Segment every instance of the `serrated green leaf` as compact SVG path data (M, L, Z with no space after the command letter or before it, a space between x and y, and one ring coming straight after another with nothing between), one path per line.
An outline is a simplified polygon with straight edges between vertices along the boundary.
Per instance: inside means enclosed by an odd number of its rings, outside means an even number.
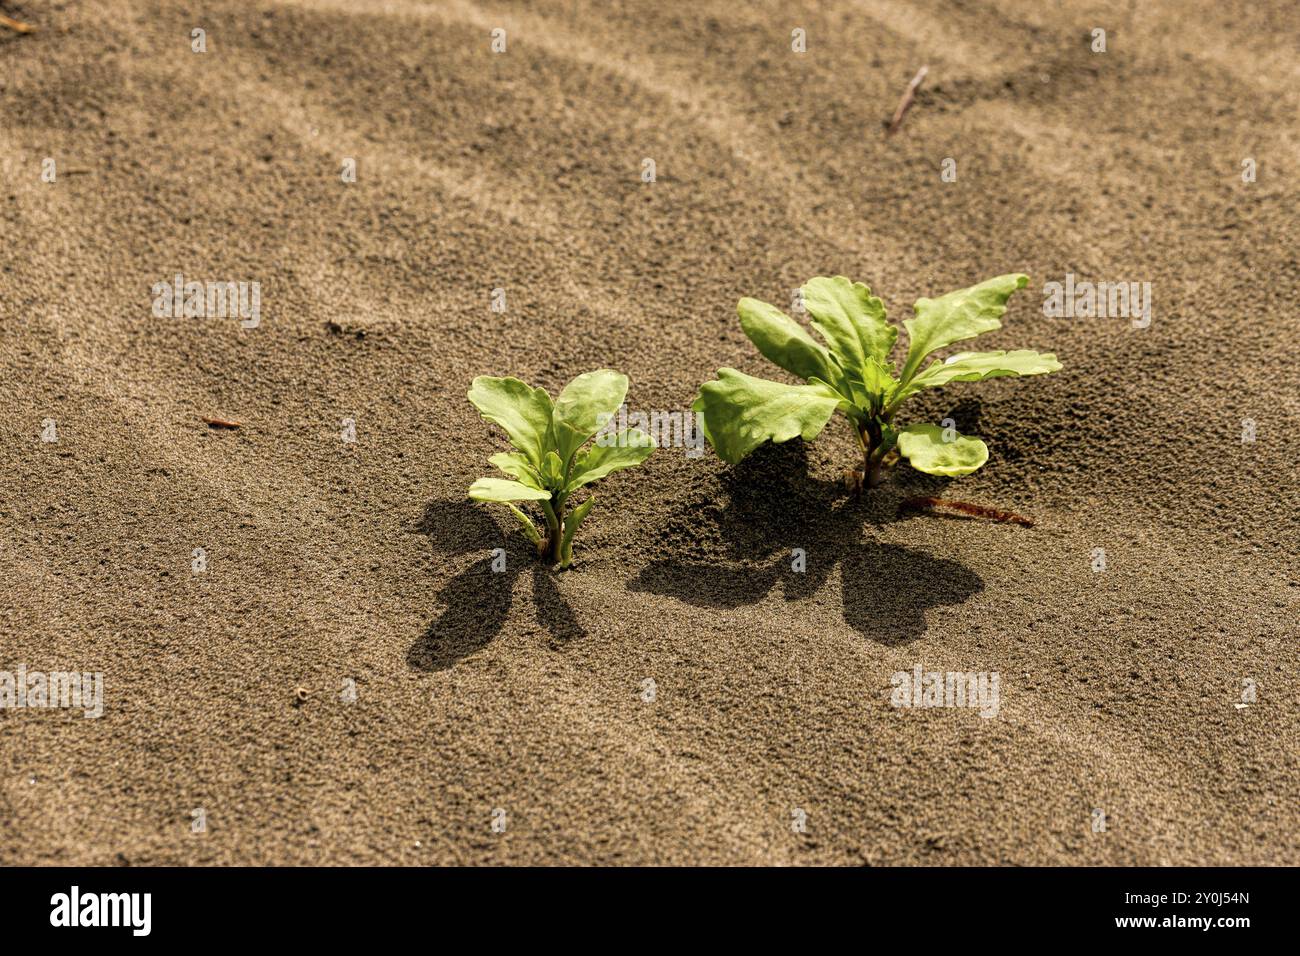
M897 433L897 448L900 456L907 459L913 468L928 474L951 477L966 475L978 470L988 459L988 447L979 439L952 433L952 441L945 441L944 430L935 424L912 424Z
M602 427L616 413L623 402L628 386L627 377L618 372L606 368L576 376L561 392L554 404L554 445L563 464L567 466L576 451Z
M551 499L551 493L543 489L534 488L517 481L489 477L477 479L470 487L468 494L471 499L483 501L502 502Z
M1054 354L1025 350L1009 351L971 352L959 353L944 360L931 363L925 370L916 375L906 387L905 392L910 394L923 388L939 387L952 382L967 382L999 377L1040 375L1059 370L1063 367Z
M489 462L503 472L517 479L530 487L539 488L543 487L540 474L528 461L527 457L522 452L501 452L488 457Z
M637 429L628 429L611 437L612 444L603 445L599 443L593 446L583 455L579 457L573 469L565 491L570 492L582 486L598 480L615 471L635 466L645 460L657 447L653 438Z
M469 401L477 408L484 419L498 425L506 432L512 443L534 467L539 467L547 446L547 437L552 424L553 407L549 396L544 389L530 387L518 379L481 376L474 378L468 394Z
M809 335L804 328L776 307L753 298L741 298L737 309L742 328L747 336L765 357L780 367L805 380L816 377L825 380L833 379L832 367L826 349Z
M852 282L844 276L811 278L802 288L803 302L812 317L811 323L832 349L840 355L849 371L861 374L872 358L882 364L887 361L899 331L888 323L882 300L871 295L868 285ZM866 379L869 388L874 384Z
M936 299L921 298L914 304L915 318L904 321L909 337L909 349L900 380L907 384L915 374L925 356L952 343L1001 328L1000 318L1006 311L1006 302L1012 293L1027 284L1028 277L1021 274L1008 274L991 279L968 288L951 292Z
M810 441L818 435L843 401L841 396L825 384L789 385L752 377L730 368L718 370L718 379L703 385L691 408L703 415L703 431L723 461L736 464L765 441L783 442L798 436Z

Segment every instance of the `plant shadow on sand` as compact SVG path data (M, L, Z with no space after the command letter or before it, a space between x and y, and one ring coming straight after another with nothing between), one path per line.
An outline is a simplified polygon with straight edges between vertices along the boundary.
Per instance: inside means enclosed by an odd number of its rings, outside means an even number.
M504 533L484 508L467 500L437 501L428 504L419 526L441 557L447 560L472 552L490 552L451 579L437 595L437 603L445 608L407 652L407 662L414 669L426 671L446 670L463 658L487 645L500 631L510 613L516 582L520 575L531 568L533 597L538 623L549 632L553 640L566 641L586 635L555 583L550 569L538 559L521 534ZM504 547L506 571L493 572L491 548Z
M780 446L764 446L722 475L725 504L708 497L670 518L661 540L674 552L696 556L651 561L631 583L630 590L666 595L699 607L734 608L762 601L779 583L787 601L807 599L821 590L837 565L841 567L845 623L870 639L889 646L911 642L926 631L924 612L932 607L959 605L983 589L983 579L963 564L899 545L878 543L864 537L864 524L882 524L896 520L900 495L886 486L854 499L839 484L809 477L806 446L797 439ZM792 570L792 549L805 551L806 571Z

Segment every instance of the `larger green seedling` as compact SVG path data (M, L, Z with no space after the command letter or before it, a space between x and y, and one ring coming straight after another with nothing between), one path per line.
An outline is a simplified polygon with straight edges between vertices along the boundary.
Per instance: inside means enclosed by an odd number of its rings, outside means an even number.
M1026 275L1008 274L934 299L922 298L914 305L915 317L904 322L910 344L900 372L890 357L899 331L887 321L883 303L864 285L841 276L812 278L802 288L802 301L822 342L774 306L749 297L740 300L738 308L742 329L765 357L808 383L796 386L753 377L730 368L718 369L719 378L702 386L692 408L702 414L705 434L723 461L735 464L764 443L816 438L837 410L849 418L862 450L863 467L851 473L858 488L880 484L896 454L920 472L950 477L971 474L989 459L985 442L930 423L899 426L895 419L901 405L922 389L1003 376L1037 375L1061 369L1055 355L1026 350L958 353L921 367L927 356L952 344L1000 328L1008 297L1028 282Z
M491 477L477 479L468 490L470 499L505 503L541 556L565 569L571 564L574 535L596 502L593 494L569 511L570 498L577 490L618 470L638 465L657 447L651 437L636 429L603 434L592 447L583 448L610 420L622 404L629 383L625 375L604 368L578 376L563 389L554 404L544 388L532 388L516 378L475 377L467 397L486 420L502 427L516 450L492 455L488 461L513 480ZM536 502L545 517L546 535L514 502Z

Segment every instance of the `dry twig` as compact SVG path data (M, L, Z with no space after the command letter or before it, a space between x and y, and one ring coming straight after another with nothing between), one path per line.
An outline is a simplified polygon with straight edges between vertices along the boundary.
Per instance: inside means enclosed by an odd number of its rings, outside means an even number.
M21 21L16 20L0 13L0 25L22 34L29 34L36 31L35 27Z
M913 497L905 500L900 504L900 510L917 511L932 511L936 509L951 509L973 517L985 518L999 522L1016 524L1025 527L1034 527L1034 521L1013 513L975 504L932 497Z
M914 100L916 93L928 72L928 66L922 66L911 80L900 101L889 126L887 135L892 136L900 126L905 115Z

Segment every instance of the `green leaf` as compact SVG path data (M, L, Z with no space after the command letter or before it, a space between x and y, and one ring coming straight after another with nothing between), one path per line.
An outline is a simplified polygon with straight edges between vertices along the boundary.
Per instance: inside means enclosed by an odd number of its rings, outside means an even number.
M479 478L471 486L468 494L471 499L483 501L502 502L551 499L551 493L545 490L530 487L520 482L497 478Z
M908 459L912 467L927 474L955 477L969 474L979 469L988 459L988 447L979 439L952 433L953 441L944 441L944 429L932 424L916 424L903 429L897 434L897 446L900 456Z
M561 567L567 568L572 560L572 543L575 533L594 505L596 500L594 494L580 505L565 518L563 535L561 542Z
M539 548L542 544L542 538L540 532L530 518L524 512L514 505L507 503L507 506L512 514L522 526L525 533L531 542Z
M780 367L804 380L816 377L825 380L833 380L834 374L825 348L811 337L804 328L774 306L753 298L741 298L737 309L742 327L747 336L765 357Z
M847 396L830 384L818 378L809 379L808 385L815 386L820 389L822 394L828 396L834 396L838 401L837 410L849 416L855 416L859 413L857 407L854 403L860 397L856 391ZM862 391L859 386L858 392ZM860 396L865 399L865 395Z
M887 366L873 358L869 358L863 370L863 387L873 398L877 408L890 400L894 395L898 382L892 375L893 362Z
M567 466L576 451L602 427L617 411L623 402L628 386L627 377L618 372L606 368L577 376L562 391L556 400L554 410L554 428L555 446L563 464Z
M567 516L565 520L565 530L567 535L571 537L584 520L595 504L596 498L592 495Z
M881 422L881 439L878 448L880 449L879 453L882 457L896 447L899 431L890 424Z
M873 295L866 284L852 282L844 276L811 278L802 288L804 305L813 318L811 323L833 349L844 359L849 370L862 372L872 359L883 365L887 361L899 331L887 322L883 302ZM869 380L865 383L870 389L873 383Z
M582 486L598 480L615 471L635 466L645 460L657 447L653 438L637 429L628 429L611 438L612 444L604 445L600 444L604 437L576 462L569 481L564 490L570 492Z
M498 425L506 432L514 446L527 457L528 463L539 468L546 446L546 438L551 425L553 409L550 398L544 389L533 389L518 379L480 376L474 379L468 394L469 401L477 408L484 419Z
M519 452L501 452L488 457L489 462L503 472L534 488L542 488L543 486L539 472L531 466L525 455Z
M1005 313L1007 300L1013 292L1027 284L1028 277L1021 274L1006 274L968 288L951 292L936 299L921 298L914 304L915 318L903 322L909 334L909 349L901 378L904 384L909 382L925 356L948 345L1001 327L1000 317Z
M1059 370L1063 367L1054 354L1025 350L1014 351L968 352L956 354L942 361L935 361L913 378L903 391L905 396L923 388L939 387L952 382L968 382L1000 377L1039 375Z
M804 385L788 385L752 377L730 368L723 368L718 371L719 378L702 386L692 408L703 415L703 430L718 454L725 462L736 464L765 441L783 442L798 436L810 441L818 435L843 401L841 396L824 383Z
M540 473L544 487L557 490L563 482L564 474L564 466L557 452L549 451L543 459Z

